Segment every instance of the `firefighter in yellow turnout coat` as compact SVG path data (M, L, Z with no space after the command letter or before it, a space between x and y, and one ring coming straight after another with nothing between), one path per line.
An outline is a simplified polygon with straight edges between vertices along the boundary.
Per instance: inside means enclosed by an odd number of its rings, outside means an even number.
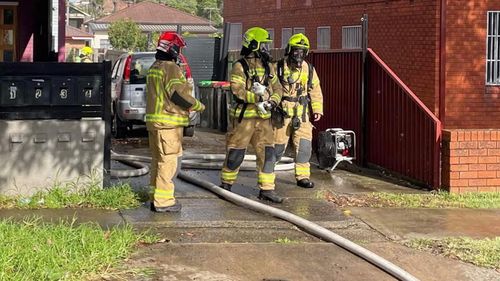
M319 121L323 114L323 97L318 77L316 72L312 66L304 60L308 53L310 47L308 38L302 34L295 34L289 40L285 54L285 58L277 63L277 71L279 79L283 87L283 96L280 106L283 110L285 116L283 126L275 130L275 146L277 161L282 157L290 138L292 138L295 151L295 176L297 181L297 185L304 188L313 188L314 184L310 179L310 165L309 161L311 156L312 126L310 118L309 107L312 107L313 121Z
M189 125L189 111L202 111L206 107L191 95L192 89L176 62L181 48L185 46L185 42L178 34L171 32L165 32L160 36L157 48L156 60L147 73L147 87L146 124L149 135L149 143L152 156L151 175L150 184L154 191L154 199L151 205L151 210L158 212L179 212L182 206L175 200L173 179L176 175L182 153L182 147L183 127Z
M275 183L274 164L275 166L274 134L271 122L271 109L277 105L281 100L282 89L271 65L267 44L271 42L267 30L257 27L248 29L243 38L242 58L234 64L230 76L231 88L235 102L230 112L233 124L233 130L227 134L227 154L221 174L221 187L229 191L237 178L240 166L243 162L247 147L251 143L256 151L257 161L258 185L260 189L259 199L272 201L280 204L284 199L274 192Z

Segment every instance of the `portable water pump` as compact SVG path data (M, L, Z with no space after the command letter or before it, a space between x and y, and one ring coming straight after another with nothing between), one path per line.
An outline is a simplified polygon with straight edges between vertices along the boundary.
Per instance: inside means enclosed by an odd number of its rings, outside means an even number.
M318 138L318 151L317 155L319 162L319 166L321 169L334 170L341 161L346 161L352 164L352 162L356 157L355 146L356 148L356 139L354 131L346 130L339 128L331 128L324 131L320 132Z

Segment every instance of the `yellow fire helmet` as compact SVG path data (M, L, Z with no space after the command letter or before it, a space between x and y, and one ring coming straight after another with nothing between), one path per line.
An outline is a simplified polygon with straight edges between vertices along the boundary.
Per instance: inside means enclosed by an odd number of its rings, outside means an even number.
M252 51L258 51L260 48L262 43L268 43L272 42L268 32L264 29L259 27L252 27L246 31L243 37L243 40L242 45Z
M88 47L90 46L86 46L81 49L82 54L86 55L90 55L94 53L93 52L92 48Z
M309 51L310 47L310 43L308 38L303 34L301 32L290 37L286 50L286 54L290 54L291 48L300 48L305 50L307 55Z

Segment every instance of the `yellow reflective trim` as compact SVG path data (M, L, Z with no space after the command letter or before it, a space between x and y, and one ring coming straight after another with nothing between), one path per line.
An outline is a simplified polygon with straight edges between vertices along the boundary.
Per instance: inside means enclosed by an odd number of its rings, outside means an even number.
M250 109L247 108L244 113L243 119L244 118L258 118L267 119L271 117L271 115L269 111L267 114L262 114L261 112L254 108ZM230 116L235 118L239 118L241 112L241 108L236 108L238 109L233 108L230 112Z
M163 78L163 76L157 74L153 74L151 73L147 75L147 78L156 78L160 80L164 79Z
M296 165L295 170L299 171L303 170L304 171L308 171L311 169L308 167L303 167L297 166Z
M147 114L146 117L146 122L150 122L163 123L178 126L187 126L189 123L189 118L186 116L178 116L162 114Z
M319 84L319 82L320 82L318 78L313 78L312 82L313 86L315 86Z
M227 181L233 181L237 179L237 175L233 176L222 175L222 180Z
M256 103L257 95L250 91L247 91L246 95L246 99L247 103Z
M233 180L237 178L237 173L234 174L222 173L222 178L225 179L229 180Z
M160 114L162 110L163 106L163 96L164 92L161 89L159 83L156 83L155 85L156 93L156 97L155 112L156 114Z
M156 193L164 195L172 195L174 194L174 190L168 190L156 188L155 190L155 194Z
M316 111L323 111L323 104L320 102L312 102L312 109Z
M267 179L273 179L275 178L275 174L270 174L260 173L258 176L258 178Z
M231 180L236 180L238 175L238 172L234 172L224 171L224 169L221 173L221 178L224 180L233 181Z
M258 183L274 183L275 181L275 175L273 174L263 176L261 173L258 177Z
M279 94L275 93L276 94L271 95L270 99L273 101L274 101L278 104L280 102L281 98Z
M202 104L197 100L195 100L195 104L191 107L191 110L196 111L198 111L202 109Z
M168 190L158 189L159 188L155 189L154 196L156 198L166 199L170 199L174 198L174 190Z
M241 84L245 84L246 86L246 79L238 75L234 75L234 73L231 77L231 82L236 82Z
M167 84L165 88L169 93L173 85L180 84L182 84L183 83L181 79L177 79L173 78L175 79L171 79Z

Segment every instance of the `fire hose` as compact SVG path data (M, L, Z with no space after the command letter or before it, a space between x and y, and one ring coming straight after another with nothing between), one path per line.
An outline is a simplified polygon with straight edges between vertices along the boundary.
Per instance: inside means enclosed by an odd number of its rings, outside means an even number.
M244 197L229 191L223 189L212 183L193 176L186 172L180 171L178 175L180 179L208 190L235 204L258 212L264 213L287 221L297 226L307 232L325 241L331 242L360 257L371 263L399 280L408 281L417 281L420 280L391 262L339 235L317 224L291 213L282 210ZM144 175L150 171L148 165L140 162L151 162L151 157L132 155L123 155L112 152L111 158L136 168L135 170L111 170L111 177L127 177ZM182 168L210 169L220 169L222 165L221 161L225 160L225 155L219 154L188 154L183 156L182 164ZM276 164L276 170L289 170L294 168L293 158L283 158L284 164ZM250 164L249 161L255 161L255 155L245 156L244 162L240 170L255 170L255 164ZM220 161L215 163L212 161Z

